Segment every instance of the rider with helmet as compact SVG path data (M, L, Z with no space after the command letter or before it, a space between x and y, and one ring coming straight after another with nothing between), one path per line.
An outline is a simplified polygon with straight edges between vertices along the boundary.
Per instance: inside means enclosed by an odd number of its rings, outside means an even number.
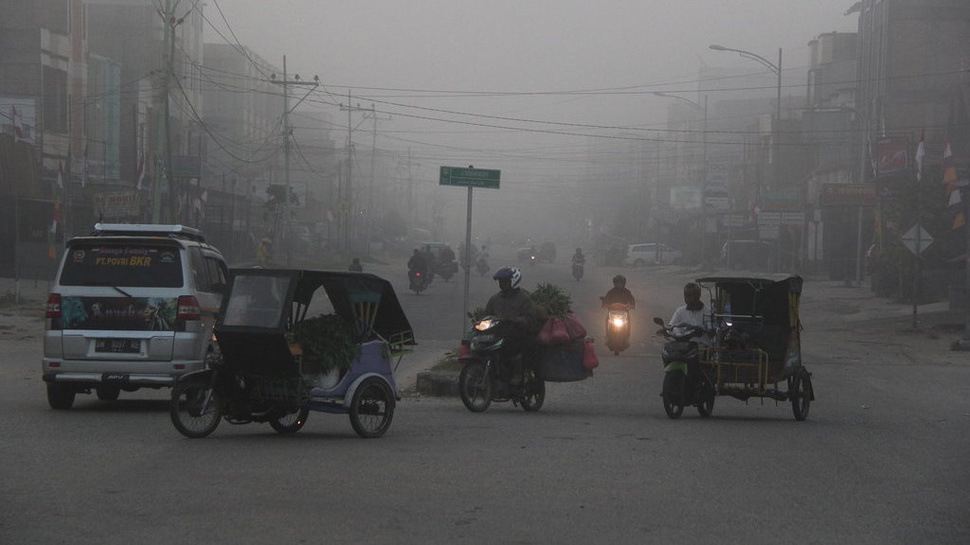
M497 317L502 322L509 326L505 330L504 354L508 356L513 363L512 385L522 384L523 361L530 367L533 363L534 342L538 317L538 313L529 295L519 287L522 279L522 274L519 268L506 266L497 271L492 278L498 281L500 291L489 299L484 310L485 315Z
M613 277L613 288L609 290L605 296L601 297L603 307L616 303L629 305L631 309L635 307L635 299L630 290L626 289L626 280L625 276L619 274Z
M572 258L572 265L581 265L585 264L585 257L583 253L581 248L577 248Z

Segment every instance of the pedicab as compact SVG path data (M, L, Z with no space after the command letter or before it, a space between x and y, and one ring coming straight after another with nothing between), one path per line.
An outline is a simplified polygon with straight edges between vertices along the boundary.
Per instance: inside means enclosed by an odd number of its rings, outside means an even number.
M702 416L711 416L715 397L729 396L746 402L752 397L790 403L796 421L806 420L814 396L811 375L802 363L800 344L801 324L798 311L803 279L798 276L775 275L766 277L744 277L722 276L701 278L695 281L710 295L709 324L714 328L711 346L698 346L686 340L692 336L675 337L669 326L660 332L672 340L665 347L664 409L670 418L679 418L684 406L695 405ZM681 362L672 362L670 356L678 352L687 356Z
M392 422L396 401L400 399L393 373L414 340L411 326L389 282L371 273L254 268L232 270L228 296L224 298L215 326L216 343L207 360L207 369L183 375L172 390L170 414L174 427L186 437L199 438L209 436L223 419L232 424L267 422L278 433L293 433L303 428L310 411L347 414L355 432L363 438L383 436Z

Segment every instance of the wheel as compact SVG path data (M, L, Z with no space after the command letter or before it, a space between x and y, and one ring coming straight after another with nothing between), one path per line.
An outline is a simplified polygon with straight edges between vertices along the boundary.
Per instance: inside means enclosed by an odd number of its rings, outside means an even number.
M305 425L309 412L309 408L304 404L298 411L284 415L277 419L268 421L272 428L277 432L283 434L290 433L294 433L300 430Z
M663 404L665 412L670 419L677 419L682 415L684 408L684 402L685 382L686 378L684 374L680 372L669 372L664 374L662 393Z
M461 399L466 408L473 412L483 412L488 408L491 402L491 378L486 371L485 364L481 362L472 362L465 365L459 375L458 385Z
M395 399L390 388L384 380L377 377L371 377L364 380L355 391L351 403L349 416L354 431L360 436L366 438L376 438L384 434L390 426L393 416L395 405Z
M218 392L207 383L201 382L187 382L178 384L173 388L170 406L170 416L173 424L177 430L185 436L191 438L203 438L212 433L218 425L223 414L223 405Z
M59 410L69 410L72 406L75 399L76 393L68 384L47 383L47 393L49 405L52 409Z
M533 376L527 393L522 400L522 407L527 412L535 412L540 410L544 402L545 394L545 381L544 381Z
M810 407L810 403L813 397L813 392L810 375L807 371L801 368L789 381L788 394L792 404L792 408L794 416L797 421L804 421L808 416Z
M702 394L702 401L696 405L700 416L705 417L710 417L713 411L715 401L715 397L714 393L709 386L705 386L705 390Z
M119 398L120 390L120 386L106 385L96 386L96 395L99 400L108 401L114 401Z

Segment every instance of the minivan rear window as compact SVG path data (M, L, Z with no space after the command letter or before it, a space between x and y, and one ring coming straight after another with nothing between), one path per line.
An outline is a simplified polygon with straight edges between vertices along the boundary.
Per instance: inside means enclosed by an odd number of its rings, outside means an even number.
M68 250L61 274L60 284L67 286L114 286L176 288L184 286L180 253L178 245L135 243L111 243L99 241L92 241L72 245Z

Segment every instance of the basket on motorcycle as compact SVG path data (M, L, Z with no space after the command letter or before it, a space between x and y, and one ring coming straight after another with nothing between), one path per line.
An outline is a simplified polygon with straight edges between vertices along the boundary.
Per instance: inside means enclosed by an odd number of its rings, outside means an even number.
M584 340L580 339L565 344L555 345L540 345L539 352L539 358L536 368L536 375L542 380L549 382L567 382L583 380L589 377L589 372L584 366Z

